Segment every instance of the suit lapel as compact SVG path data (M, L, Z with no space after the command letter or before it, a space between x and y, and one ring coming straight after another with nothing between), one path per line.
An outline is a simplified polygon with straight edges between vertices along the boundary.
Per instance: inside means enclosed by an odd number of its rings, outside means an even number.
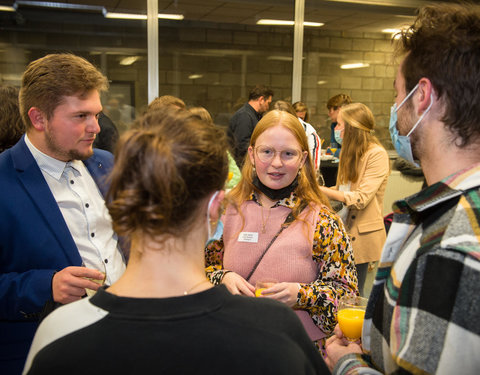
M57 240L61 248L63 248L70 262L74 265L79 265L82 263L79 253L59 208L36 162L25 143L24 138L12 148L11 153L14 167L17 173L17 175L27 194L44 219L44 225L49 228L51 233Z
M106 160L102 160L102 158L95 154L88 159L84 161L84 163L95 182L99 189L103 197L105 198L108 189L107 176L108 173L111 168L112 163Z

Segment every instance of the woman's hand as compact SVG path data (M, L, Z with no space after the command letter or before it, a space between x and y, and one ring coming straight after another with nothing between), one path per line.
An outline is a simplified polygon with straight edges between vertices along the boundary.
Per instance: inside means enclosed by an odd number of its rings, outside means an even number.
M265 297L274 299L284 303L288 306L292 307L296 304L297 300L298 293L301 286L297 283L281 282L282 283L277 283L271 287L263 290L262 293L262 297Z
M359 341L355 342L350 342L344 337L342 332L337 324L334 330L334 335L327 339L326 344L326 351L327 355L325 361L330 370L332 371L338 361L344 356L348 354L353 353L362 354L362 349Z
M247 296L254 297L255 288L249 283L241 276L234 272L230 271L224 275L223 279L222 279L221 283L225 285L229 291L233 294L241 294Z
M343 191L339 191L333 188L326 187L322 186L320 186L321 191L327 196L327 198L336 200L341 202L346 203L345 196Z

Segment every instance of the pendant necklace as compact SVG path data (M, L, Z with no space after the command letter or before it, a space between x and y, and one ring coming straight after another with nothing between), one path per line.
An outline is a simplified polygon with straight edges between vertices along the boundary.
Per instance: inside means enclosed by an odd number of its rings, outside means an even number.
M210 281L206 279L204 280L203 280L197 283L189 289L184 291L183 295L187 295L193 290L204 283L210 283Z
M266 225L269 219L271 208L272 207L269 207L267 217L265 221L264 218L264 208L265 207L261 206L262 207L261 211L262 217L262 233L266 233Z

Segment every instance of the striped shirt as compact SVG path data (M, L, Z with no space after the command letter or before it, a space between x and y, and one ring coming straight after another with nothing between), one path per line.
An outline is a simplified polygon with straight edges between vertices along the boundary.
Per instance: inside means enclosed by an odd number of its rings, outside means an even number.
M425 374L480 374L480 163L452 175L412 196L394 203L394 221L390 229L367 308L363 330L362 344L365 355L349 354L338 361L333 374L394 374L402 373Z

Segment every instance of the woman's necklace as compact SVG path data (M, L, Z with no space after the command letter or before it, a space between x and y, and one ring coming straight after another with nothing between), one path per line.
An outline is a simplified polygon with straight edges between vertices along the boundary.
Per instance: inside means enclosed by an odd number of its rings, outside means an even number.
M264 218L264 209L263 204L261 209L262 219L262 233L266 233L266 225L269 219L271 208L269 206L268 213L265 221Z
M204 283L209 283L211 282L207 279L206 279L204 280L203 280L199 282L193 286L189 289L184 291L184 295L187 295L193 290Z

